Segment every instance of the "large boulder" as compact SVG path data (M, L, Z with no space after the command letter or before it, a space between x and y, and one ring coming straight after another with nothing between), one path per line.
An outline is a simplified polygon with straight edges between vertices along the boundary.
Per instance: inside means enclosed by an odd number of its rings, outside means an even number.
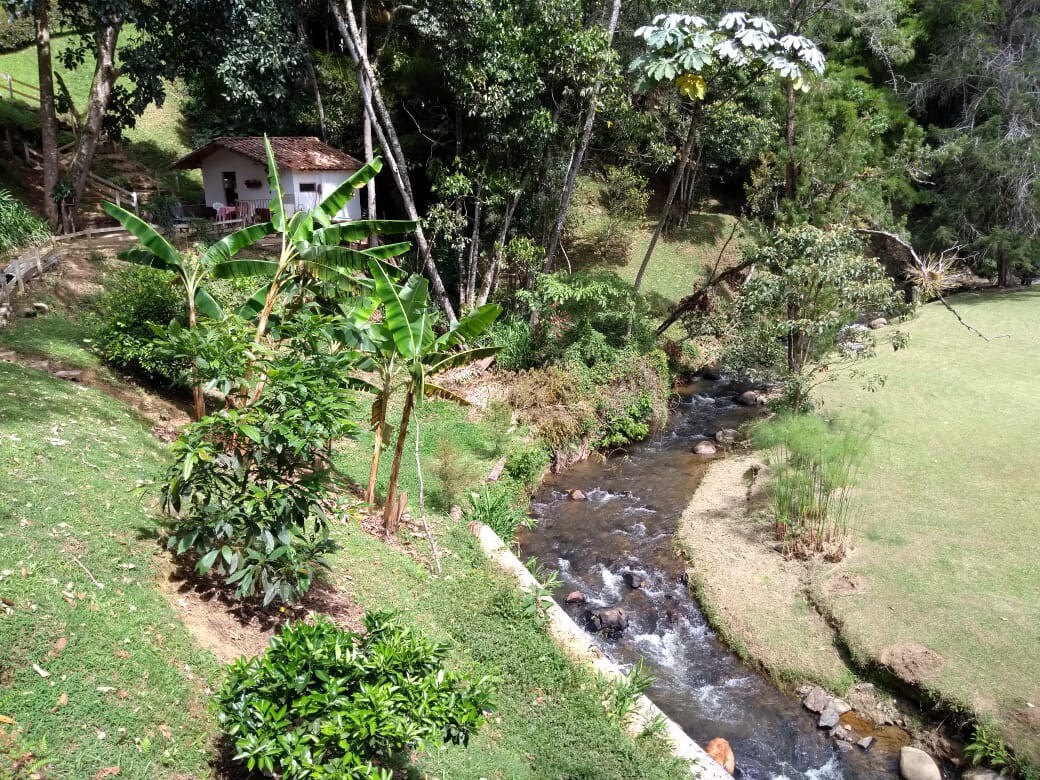
M573 591L567 595L565 599L565 603L571 604L578 603L585 603L586 599L585 595L579 591Z
M748 407L762 405L764 402L761 396L757 391L749 390L738 395L735 400L737 404Z
M701 456L710 457L716 455L717 449L715 445L709 441L705 440L696 443L693 448L694 453Z
M874 330L880 329L888 325L887 319L883 317L879 317L872 320L868 323L870 328Z
M905 746L900 749L899 763L900 774L904 780L943 780L940 770L930 755L924 751L910 746Z
M705 750L710 757L732 775L735 770L735 757L731 747L727 740L720 738L714 738L707 743Z
M628 620L627 615L624 609L619 607L612 607L589 613L589 624L593 631L597 632L601 631L609 633L621 633L628 625Z
M714 381L721 378L721 366L718 361L714 361L703 366L698 372L698 376L704 379Z
M739 434L737 430L729 428L725 428L716 432L714 435L716 442L723 444L732 444L736 442Z
M817 713L822 713L831 700L830 695L822 688L818 686L814 686L805 696L803 700L803 705L808 709Z

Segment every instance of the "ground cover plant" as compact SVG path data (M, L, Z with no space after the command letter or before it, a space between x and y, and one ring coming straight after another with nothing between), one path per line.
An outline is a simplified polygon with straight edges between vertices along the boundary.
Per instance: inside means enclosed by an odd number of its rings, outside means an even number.
M37 217L7 191L0 188L0 256L8 251L41 243L49 236L50 232L45 222Z
M492 707L489 680L472 680L445 668L447 646L432 642L390 613L371 613L365 616L363 634L347 633L327 619L291 624L274 637L264 655L235 661L215 699L221 729L234 744L236 761L244 761L248 769L277 774L288 779L320 776L392 778L391 763L408 759L408 752L441 743L466 745Z
M959 327L939 303L929 304L909 326L910 346L904 351L879 355L876 368L888 376L885 391L872 395L847 377L821 388L824 413L844 415L874 408L879 425L863 463L858 488L851 493L849 510L860 525L856 553L840 570L867 583L861 595L831 596L822 582L817 596L840 624L843 637L860 663L881 662L955 706L994 722L991 733L1002 737L1025 758L1040 759L1040 724L1035 715L1039 689L1023 682L1040 680L1037 654L1040 596L1032 551L1039 528L1033 508L1036 498L1030 454L1040 417L1032 398L1032 371L1040 355L1037 339L1039 294L1027 291L1002 294L962 294L953 299L960 312L987 336L1011 335L988 342Z

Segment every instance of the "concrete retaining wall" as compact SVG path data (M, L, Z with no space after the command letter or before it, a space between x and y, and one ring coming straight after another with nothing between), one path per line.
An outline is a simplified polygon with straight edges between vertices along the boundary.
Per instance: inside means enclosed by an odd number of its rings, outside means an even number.
M674 722L670 719L646 696L640 696L636 702L628 730L634 736L640 734L651 721L660 715L665 725L663 735L672 747L673 754L690 765L691 775L702 780L732 780L731 776ZM588 665L597 673L612 679L625 678L624 671L591 643L585 631L554 601L547 609L549 634L574 661ZM536 592L540 587L538 581L492 529L480 523L470 523L470 530L477 538L482 549L496 566L514 577L524 592Z

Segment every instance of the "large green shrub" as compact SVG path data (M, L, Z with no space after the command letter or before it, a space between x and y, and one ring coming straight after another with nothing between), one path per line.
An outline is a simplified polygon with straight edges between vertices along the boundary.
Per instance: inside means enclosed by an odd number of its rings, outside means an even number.
M186 323L187 314L183 299L174 286L172 273L141 266L128 266L106 280L104 290L97 302L97 316L92 335L94 348L106 363L150 381L168 384L182 384L184 362L171 356L158 344L155 329L167 327L171 322Z
M46 222L32 213L17 199L10 192L0 189L0 253L41 242L51 234Z
M220 727L234 746L236 758L249 768L290 780L301 778L390 778L394 775L388 765L405 758L408 751L440 743L467 744L471 734L479 728L492 701L487 679L474 681L445 667L448 648L403 625L399 618L385 612L365 615L365 634L345 632L327 619L319 618L313 625L301 622L287 627L273 638L264 656L240 659L229 666L229 676L214 698Z
M0 52L6 52L13 51L27 47L35 43L35 25L31 14L17 17L9 15L6 11L0 14Z
M173 522L168 544L179 556L193 551L199 572L218 571L241 599L261 595L265 605L276 599L297 601L310 587L325 555L335 547L327 532L332 501L327 453L330 441L357 434L357 425L351 420L355 393L343 382L355 363L351 353L324 349L312 339L325 322L319 318L302 323L284 322L283 334L289 336L297 325L302 331L268 354L252 353L253 360L235 393L256 397L248 404L232 406L188 426L172 447L173 459L162 482L163 505ZM215 374L224 374L227 365L214 366Z

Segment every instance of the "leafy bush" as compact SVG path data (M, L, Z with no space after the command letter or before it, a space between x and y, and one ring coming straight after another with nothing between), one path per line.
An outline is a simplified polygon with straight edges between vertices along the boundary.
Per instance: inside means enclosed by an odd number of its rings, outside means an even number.
M264 656L240 659L230 665L228 678L214 698L221 730L234 744L236 760L255 770L285 778L392 778L388 765L409 751L442 742L465 745L481 724L492 703L488 680L475 681L445 667L448 646L432 642L420 633L405 626L390 612L366 614L364 635L344 631L322 616L313 625L301 622L288 626L272 639Z
M31 13L23 16L14 17L6 13L0 14L0 52L6 52L13 51L27 47L35 43L35 30L34 21Z
M262 595L265 605L276 598L293 602L309 589L325 555L335 547L328 534L328 510L331 505L327 456L330 441L357 434L357 425L350 420L354 396L342 380L353 369L353 356L346 352L323 351L314 344L304 348L318 322L305 323L297 341L290 338L281 350L254 356L252 385L244 388L245 395L263 389L249 404L225 409L187 427L172 447L173 460L162 483L163 506L173 519L168 546L180 556L191 550L198 556L198 571L218 570L241 598ZM291 335L294 323L283 323L283 335Z
M481 492L470 494L470 505L465 511L464 516L468 522L476 521L488 526L507 544L515 538L517 530L522 527L530 528L537 522L522 510L512 506L508 493L501 489L493 490L485 486Z
M629 405L607 417L600 437L593 445L598 448L608 448L620 446L630 442L638 441L648 436L650 432L650 424L653 419L653 396L648 393L642 393Z
M533 489L538 483L544 471L548 466L551 459L544 446L537 444L519 443L508 454L504 472L521 487L528 490Z
M26 246L42 242L51 234L46 222L36 216L8 191L0 189L0 253Z
M782 543L785 553L803 557L822 552L828 560L839 560L844 557L850 534L849 515L849 500L856 472L865 448L868 429L826 421L816 415L787 413L759 423L752 429L755 447L772 450L769 460L776 538Z
M594 249L608 262L621 264L627 261L633 242L632 226L644 217L649 200L649 192L646 179L630 166L609 166L604 173L598 199L606 212L606 219L591 229L590 238Z
M531 327L526 321L518 320L504 320L495 323L489 331L492 344L501 348L496 358L497 366L504 370L519 370L528 368L533 364L535 356Z
M171 384L182 384L185 362L173 357L157 343L156 328L164 328L172 322L186 323L187 315L182 298L174 287L172 273L141 266L128 266L106 281L105 288L97 303L97 319L92 333L94 349L106 363L150 381Z

